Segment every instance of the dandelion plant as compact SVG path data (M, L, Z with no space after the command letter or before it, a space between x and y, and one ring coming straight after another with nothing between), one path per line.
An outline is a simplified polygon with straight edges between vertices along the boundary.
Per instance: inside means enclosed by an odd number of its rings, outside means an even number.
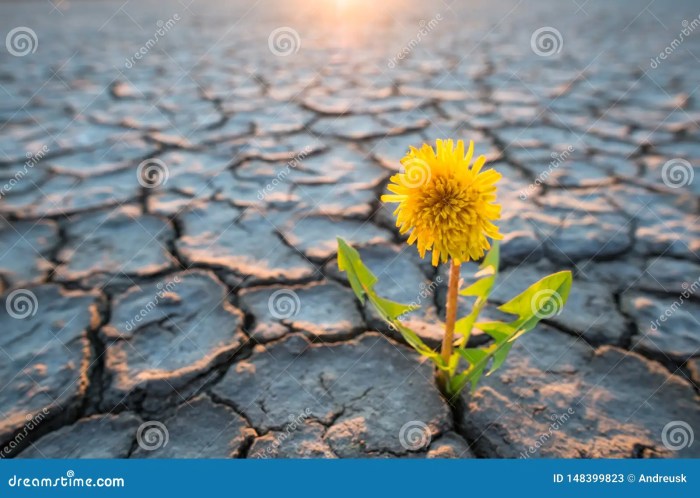
M401 171L390 178L388 189L391 193L382 196L382 202L399 204L394 212L397 227L402 235L408 235L407 244L416 246L421 259L429 253L432 265L449 264L449 274L444 334L440 351L432 350L418 335L401 321L400 317L415 309L414 305L401 304L381 297L373 290L378 279L363 263L358 252L342 239L338 238L338 263L340 270L346 272L352 289L361 302L369 301L391 328L400 332L406 342L420 354L430 359L436 366L440 388L450 399L468 385L474 390L482 376L491 374L503 364L515 340L535 327L540 320L560 312L568 297L572 281L571 271L562 271L543 278L497 309L514 316L511 321L479 321L479 315L486 305L497 278L499 266L499 239L503 238L496 224L501 217L501 206L496 203L497 183L502 175L493 169L483 169L487 159L482 154L473 161L474 145L471 140L466 154L464 141L437 140L435 149L426 143L419 149L412 147L401 161ZM475 282L460 291L460 266L468 261L481 261ZM482 347L469 347L469 337L474 328L492 337L492 342ZM470 311L458 320L458 298L459 294L473 297L474 301Z

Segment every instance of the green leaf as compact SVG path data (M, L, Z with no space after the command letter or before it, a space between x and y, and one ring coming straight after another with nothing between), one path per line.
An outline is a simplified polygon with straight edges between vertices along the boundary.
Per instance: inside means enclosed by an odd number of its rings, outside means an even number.
M498 321L491 321L489 322L480 322L473 325L477 328L490 336L498 343L507 341L517 330L510 325L510 324Z
M513 328L511 324L498 321L493 321L489 322L482 322L475 324L475 327L481 330L493 338L496 346L493 351L493 363L487 375L490 375L502 366L510 351L513 345L512 338L518 333L517 329Z
M493 355L494 360L490 370L486 375L489 376L501 367L505 361L514 343L511 341L507 341L498 345Z
M444 362L440 354L426 345L415 332L398 321L395 321L390 324L394 327L401 333L404 340L420 354L432 360L439 368L444 370L445 368Z
M492 287L494 278L491 276L489 277L481 278L463 290L459 291L459 294L465 296L481 296L488 293Z
M473 310L470 314L456 321L455 326L455 332L464 336L468 336L471 332L476 319L476 315Z
M338 266L340 271L347 272L347 277L353 291L362 304L364 304L367 289L371 289L376 283L377 279L362 262L359 253L341 238L337 238L338 246Z
M470 314L456 321L455 326L455 332L462 335L462 337L457 347L461 348L466 347L475 323L486 302L482 301L474 304Z
M491 248L482 262L479 269L484 269L490 267L494 267L494 276L498 275L500 263L500 244L498 240L493 240Z
M548 276L540 280L512 299L497 309L518 316L517 320L512 323L513 327L519 330L519 336L532 329L540 320L550 318L560 312L568 298L572 282L572 275L570 271L563 271Z
M457 351L471 364L464 378L465 382L471 382L472 393L474 391L478 382L481 378L491 356L488 350L477 348L464 348Z
M470 337L474 322L477 320L480 313L485 306L488 298L493 288L499 268L499 260L500 250L498 241L493 241L492 247L480 265L476 276L481 278L465 289L461 290L460 294L466 296L476 296L477 298L473 304L470 314L456 322L456 331L462 335L462 337L458 345L459 348L466 347Z
M489 356L488 352L483 349L479 348L466 348L459 350L460 355L465 359L472 365L475 365Z
M449 390L450 394L457 394L463 389L467 382L467 375L465 371L461 373L457 374L450 378L449 385Z
M460 295L467 296L476 296L485 301L490 294L496 279L499 269L500 250L498 241L493 241L492 246L479 267L480 271L475 275L479 279L468 287L460 291Z
M412 305L407 305L383 298L373 293L372 300L373 303L378 309L385 319L390 320L388 321L394 320L403 315L416 309L416 307Z
M415 306L400 303L381 297L374 292L374 287L378 280L376 276L362 262L359 252L346 243L342 238L338 238L338 264L339 270L345 272L352 289L362 304L366 303L365 299L369 300L382 318L393 328L401 333L403 338L419 353L429 358L437 364L439 368L444 368L444 363L439 353L428 347L416 333L401 323L398 318L408 312L415 310Z
M481 348L463 348L457 349L461 356L469 362L469 368L453 376L449 385L452 392L459 392L467 383L471 383L471 390L474 391L488 364L492 360L491 368L486 375L490 375L503 365L516 339L533 328L539 321L559 313L568 298L572 282L571 272L565 271L545 277L508 302L498 308L501 310L516 315L517 319L509 323L494 321L474 323L473 319L484 305L480 296L477 300L471 314L458 322L462 330L473 326L483 331L495 340L491 345ZM479 283L481 290L487 289L487 285ZM483 281L492 277L484 277Z
M447 366L447 370L451 375L455 371L459 363L460 356L457 352L453 352L450 358L449 363Z

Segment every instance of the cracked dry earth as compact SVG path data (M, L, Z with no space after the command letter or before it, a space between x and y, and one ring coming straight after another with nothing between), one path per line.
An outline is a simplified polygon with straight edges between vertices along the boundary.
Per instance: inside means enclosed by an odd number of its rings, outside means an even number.
M519 457L699 457L700 444L682 446L664 440L667 424L682 422L700 431L700 295L679 296L700 278L700 145L700 31L693 33L654 69L649 64L699 12L697 2L575 2L402 2L195 2L120 2L13 2L0 5L2 35L20 25L37 33L38 50L18 58L1 51L0 210L0 440L4 457ZM408 321L432 345L438 344L447 276L423 262L401 240L379 196L407 147L442 137L472 139L504 178L499 193L503 209L502 273L493 301L500 304L546 273L568 268L576 274L568 306L516 344L505 367L450 407L437 392L431 370L368 309L361 309L334 260L337 234L354 244L380 279L380 294L409 303L442 279ZM530 46L531 33L544 26L556 27L564 42L555 56L538 56ZM167 167L168 179L154 188L142 187L136 166L155 157ZM168 432L168 444L151 451L138 442L137 431L145 423L161 422ZM285 25L300 35L288 56L273 55L267 36ZM663 182L663 165L671 159L687 161L695 178L679 186ZM175 13L180 20L129 69L126 62ZM9 315L14 291L30 291L37 301L24 319ZM425 424L424 444L406 444L403 426ZM25 169L26 154L48 149L35 166ZM651 323L669 310L668 319L655 328ZM566 415L566 421L552 431L552 421ZM476 266L470 263L462 272L467 280ZM391 62L407 46L409 55ZM431 28L415 42L422 25Z

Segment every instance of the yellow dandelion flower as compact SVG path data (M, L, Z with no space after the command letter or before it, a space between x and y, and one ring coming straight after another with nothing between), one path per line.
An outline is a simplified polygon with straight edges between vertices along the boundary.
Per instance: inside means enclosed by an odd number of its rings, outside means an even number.
M496 202L497 182L502 176L493 169L482 171L486 158L480 155L471 165L474 145L472 140L465 155L463 140L459 140L456 145L450 140L437 140L435 149L425 143L420 149L413 147L401 161L403 170L391 177L388 189L392 194L382 195L382 202L399 203L394 213L401 235L410 232L407 243L416 243L420 256L424 258L426 251L432 250L432 264L436 266L451 257L457 264L481 258L490 247L489 239L502 239L495 222L500 218L501 207Z

